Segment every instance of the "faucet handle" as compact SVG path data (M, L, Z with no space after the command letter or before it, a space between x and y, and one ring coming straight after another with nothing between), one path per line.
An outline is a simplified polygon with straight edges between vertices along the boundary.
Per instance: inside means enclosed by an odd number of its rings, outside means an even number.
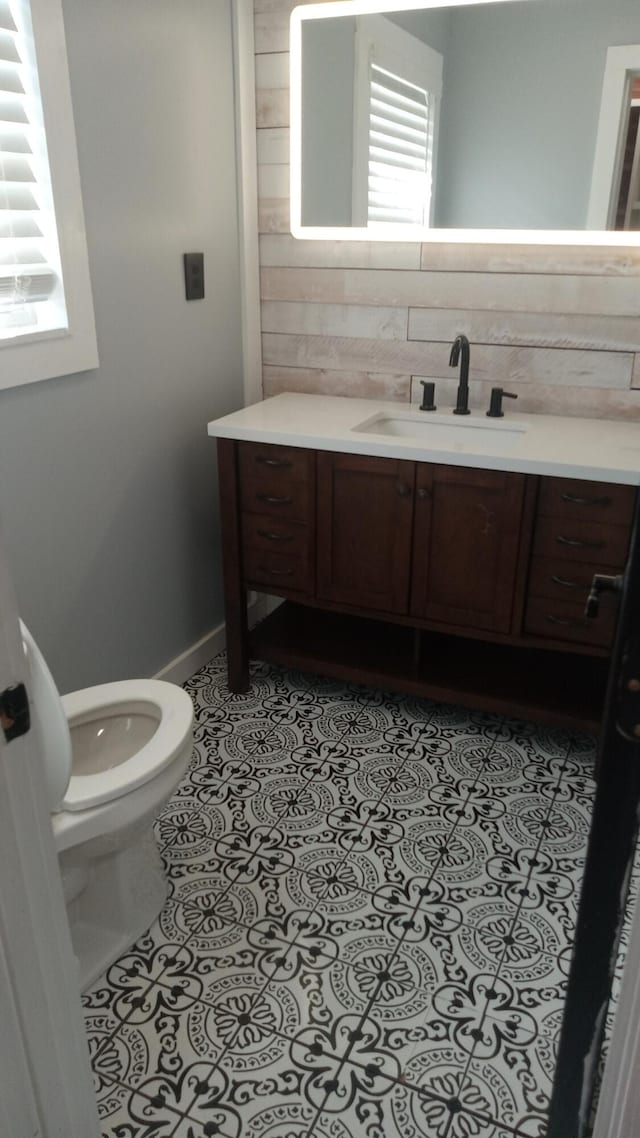
M435 391L435 382L432 381L420 380L423 390L422 402L420 406L420 410L425 411L434 411L437 409L434 401Z
M503 398L518 399L517 394L507 392L502 387L495 387L491 388L490 405L489 409L486 413L487 417L504 417L504 413L502 409L502 402Z

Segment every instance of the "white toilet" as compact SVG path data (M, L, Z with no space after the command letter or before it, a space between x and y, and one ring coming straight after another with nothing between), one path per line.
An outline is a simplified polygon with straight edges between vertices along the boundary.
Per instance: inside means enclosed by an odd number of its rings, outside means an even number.
M188 695L176 685L156 680L134 680L105 684L60 696L45 661L26 627L20 624L30 675L28 685L33 726L38 735L44 759L48 798L74 948L78 961L80 986L83 991L154 921L166 899L167 887L153 832L153 821L184 774L192 751L193 706Z

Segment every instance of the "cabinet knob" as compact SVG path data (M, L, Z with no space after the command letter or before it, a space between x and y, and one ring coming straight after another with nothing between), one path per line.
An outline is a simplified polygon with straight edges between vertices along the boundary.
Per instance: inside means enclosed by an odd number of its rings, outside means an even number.
M396 485L397 492L400 497L405 498L411 496L411 487L407 483L403 482L398 482Z
M430 496L430 490L424 487L419 487L417 493L418 498L421 500L427 500Z

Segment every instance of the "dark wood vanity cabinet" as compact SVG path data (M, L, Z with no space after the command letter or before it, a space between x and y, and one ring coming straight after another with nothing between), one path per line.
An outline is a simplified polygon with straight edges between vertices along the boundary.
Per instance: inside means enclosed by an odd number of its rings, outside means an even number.
M565 641L572 644L608 648L613 639L617 606L614 598L604 596L597 621L585 618L585 603L594 573L613 575L623 572L627 553L633 509L634 495L631 487L551 477L540 479L524 624L524 632L531 636Z
M598 620L586 620L584 606L594 572L617 574L624 568L634 499L632 487L254 443L218 440L230 684L237 691L248 686L248 655L360 681L568 726L596 727L606 682L607 656L615 628L615 600L602 602ZM287 600L248 637L245 599L248 588L276 595Z
M459 628L509 633L511 629L518 560L525 478L517 474L430 464L417 464L410 613L425 620Z
M317 456L318 497L317 531L318 555L317 599L384 613L407 614L409 606L415 467L415 463L365 456L319 452Z
M511 629L525 479L522 475L338 453L317 454L317 599L380 613L409 615L440 624L508 633Z
M242 545L242 574L247 584L269 591L283 589L301 596L313 595L315 590L315 455L309 451L272 445L242 444L237 449Z

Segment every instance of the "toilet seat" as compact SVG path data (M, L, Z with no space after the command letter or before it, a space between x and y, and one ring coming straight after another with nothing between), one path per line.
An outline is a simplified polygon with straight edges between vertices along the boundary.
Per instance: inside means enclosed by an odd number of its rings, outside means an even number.
M192 726L193 706L186 692L172 684L157 680L129 680L100 685L74 692L60 698L69 727L73 753L71 777L58 809L73 812L87 810L127 794L152 779L173 762L183 748ZM97 718L102 719L117 716L131 717L138 715L150 716L155 722L155 729L148 741L108 769L86 774L81 773L82 757L75 744L74 729Z
M29 683L33 722L40 739L49 808L52 816L66 811L76 813L93 809L130 793L157 776L174 761L191 738L193 719L193 706L188 694L174 684L152 679L117 681L80 690L61 697L45 660L29 631L21 620L21 631L29 672ZM104 762L95 764L104 768L91 773L83 773L83 742L81 728L96 720L106 723L117 716L129 719L151 719L151 724L141 724L139 732L132 731L128 747L120 742L107 767Z

